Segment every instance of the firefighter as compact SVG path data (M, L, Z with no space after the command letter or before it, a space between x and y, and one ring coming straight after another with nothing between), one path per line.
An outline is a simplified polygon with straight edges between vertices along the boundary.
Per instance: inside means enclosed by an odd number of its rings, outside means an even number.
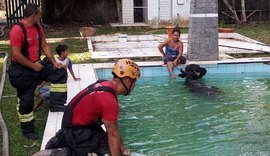
M25 137L32 140L36 140L38 137L34 129L34 116L33 112L34 104L34 93L37 86L40 80L51 82L50 105L50 111L54 112L59 111L64 111L67 97L67 87L66 83L67 79L67 73L65 69L61 64L56 62L45 39L44 32L42 27L39 22L41 18L42 13L40 8L38 5L30 3L26 5L26 7L24 10L24 18L19 22L13 26L10 32L10 43L12 56L11 60L11 64L9 68L9 77L11 85L16 88L18 100L17 109L18 114L21 127L22 133ZM50 64L40 61L41 50L49 60Z
M121 140L118 123L119 104L116 95L129 95L134 88L137 80L140 76L140 69L136 63L129 59L120 59L115 64L112 71L113 76L113 80L100 80L81 91L71 100L66 109L63 116L61 128L54 137L49 140L45 148L46 149L53 149L51 155L86 155L89 153L95 153L102 156L107 155L119 156L122 155L129 155L129 150L126 149ZM104 123L106 129L106 133L101 126ZM56 149L60 147L60 150Z

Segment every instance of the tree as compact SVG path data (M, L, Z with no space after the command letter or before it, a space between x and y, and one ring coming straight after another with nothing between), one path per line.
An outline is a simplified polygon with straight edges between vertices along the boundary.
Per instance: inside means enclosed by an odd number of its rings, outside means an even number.
M241 0L241 21L239 18L236 11L236 7L235 7L236 5L235 0L222 0L223 2L228 8L232 15L233 16L229 16L234 19L236 24L246 23L246 17L245 4L245 0Z
M89 23L95 25L96 25L114 22L121 20L123 18L117 16L121 15L121 0L66 0L43 0L42 2L43 18L45 23L71 22L78 22Z
M241 13L242 17L241 15L242 19L242 22L246 23L247 21L246 11L245 6L245 0L241 0Z

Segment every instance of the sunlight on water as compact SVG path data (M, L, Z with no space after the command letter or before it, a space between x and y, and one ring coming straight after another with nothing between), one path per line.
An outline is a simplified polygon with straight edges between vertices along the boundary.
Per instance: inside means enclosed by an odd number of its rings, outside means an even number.
M171 80L167 77L142 78L138 82L136 87L130 96L119 96L120 108L120 130L124 144L133 151L139 152L149 155L171 156L188 155L269 155L270 153L270 88L270 73L259 73L253 74L249 74L207 74L201 81L202 83L218 87L222 90L222 94L215 96L201 96L189 91L185 86L184 79L178 78L175 80Z

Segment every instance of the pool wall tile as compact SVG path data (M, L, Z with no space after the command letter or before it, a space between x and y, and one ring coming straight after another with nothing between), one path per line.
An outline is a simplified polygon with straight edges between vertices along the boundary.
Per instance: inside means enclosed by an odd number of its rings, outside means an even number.
M207 74L216 74L214 73L222 74L241 73L247 73L270 72L270 65L268 65L261 63L249 63L243 64L238 63L240 64L209 64L201 65L201 67L203 67L207 69ZM165 76L169 76L169 73L166 66L147 66L149 67L145 67L141 68L141 77L150 77ZM111 71L111 69L106 68L102 68L100 69L96 69L96 72L99 79L108 79L112 78ZM174 69L175 74L177 75L181 73L180 70L181 68L184 69L186 65L181 65Z
M246 73L250 72L254 72L254 64L245 64L245 71Z
M142 68L142 74L140 74L144 77L152 77L153 75L153 67L144 67L146 68Z
M160 76L169 76L169 73L166 66L165 65L162 69L162 75ZM176 72L176 69L174 69L174 72Z
M268 65L264 64L263 67L263 71L269 71L270 73L270 65Z
M227 65L220 65L213 68L217 68L216 69L215 73L228 73L229 71Z
M236 71L234 72L239 73L244 73L245 71L245 65L244 64L240 64L236 66Z
M217 73L218 71L217 65L210 65L205 69L207 69L207 73L213 74L211 73Z
M254 69L256 69L256 71L260 72L264 72L265 70L265 64L256 64L258 65L254 65Z
M154 67L156 68L152 68L152 72L153 76L160 76L162 72L162 67Z
M236 66L238 65L234 64L230 64L226 65L226 72L224 73L236 73Z

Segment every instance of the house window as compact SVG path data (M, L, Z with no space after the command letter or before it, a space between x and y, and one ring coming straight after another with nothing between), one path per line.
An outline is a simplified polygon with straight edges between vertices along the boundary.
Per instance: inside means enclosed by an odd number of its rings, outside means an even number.
M147 20L147 0L134 0L134 21L135 23L139 23L146 22Z

